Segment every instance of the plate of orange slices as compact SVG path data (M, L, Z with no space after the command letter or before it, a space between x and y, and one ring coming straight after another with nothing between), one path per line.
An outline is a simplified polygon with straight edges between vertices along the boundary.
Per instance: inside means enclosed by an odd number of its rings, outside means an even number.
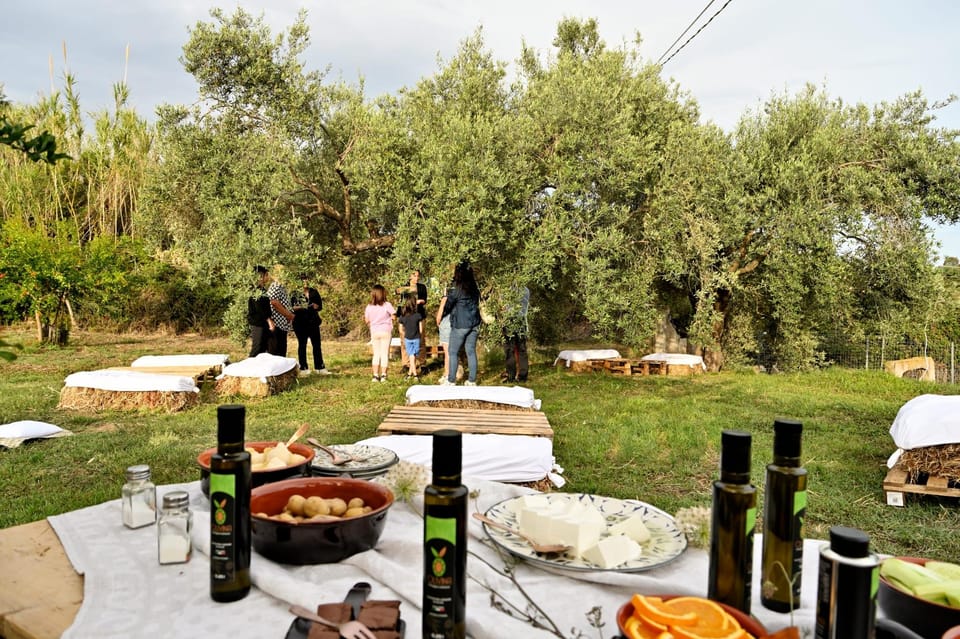
M700 597L686 596L647 596L636 594L618 610L617 621L621 632L626 639L754 639L767 636L767 631L756 619L730 606Z

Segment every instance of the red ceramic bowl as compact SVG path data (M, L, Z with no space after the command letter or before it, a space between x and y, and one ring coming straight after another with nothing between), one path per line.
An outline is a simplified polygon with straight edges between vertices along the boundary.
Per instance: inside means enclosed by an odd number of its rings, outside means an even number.
M290 452L304 456L305 460L298 464L276 469L264 470L257 470L252 472L252 487L256 488L267 483L273 482L292 477L309 475L315 451L311 446L295 443L288 447ZM216 452L216 448L210 448L200 453L196 460L201 472L201 487L203 494L209 498L209 485L210 463L211 456ZM245 442L244 446L249 447L261 452L268 447L277 446L277 441L259 442Z
M768 634L767 630L759 621L737 609L725 604L717 602L724 610L735 618L744 630L756 637L764 636ZM633 603L629 601L618 610L617 617L617 623L621 633L627 637L624 626L625 622L633 615L634 609ZM665 601L685 595L655 595Z
M281 563L302 565L311 564L333 563L374 547L383 533L388 510L395 500L392 491L379 484L360 479L333 477L304 477L266 484L251 491L251 513L280 514L291 496L297 494L307 498L314 496L329 498L339 497L347 501L358 496L373 510L361 516L323 522L293 523L251 516L252 545L260 555Z
M943 636L954 626L960 625L960 609L953 608L916 597L894 586L881 575L878 596L878 605L886 617L895 621L922 636L937 639ZM928 559L909 557L899 557L899 559L913 563L924 565Z

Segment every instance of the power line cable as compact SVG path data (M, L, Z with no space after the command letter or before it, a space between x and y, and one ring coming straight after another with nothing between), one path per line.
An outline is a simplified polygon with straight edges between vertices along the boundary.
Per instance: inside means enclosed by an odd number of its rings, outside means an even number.
M702 26L675 51L660 65L661 67L665 65L678 53L685 47L707 26L729 5L732 0L727 0L721 8Z
M709 0L709 1L700 12L683 31L677 37L668 47L658 59L657 64L663 59L688 31L689 31L716 0Z

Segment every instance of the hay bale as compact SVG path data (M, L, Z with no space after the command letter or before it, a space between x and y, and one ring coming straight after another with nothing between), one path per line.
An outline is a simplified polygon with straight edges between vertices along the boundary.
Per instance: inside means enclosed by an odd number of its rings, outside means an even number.
M923 476L930 476L943 477L952 482L960 482L960 443L923 447L904 451L898 463L907 473L910 481L915 483L921 480Z
M60 398L57 408L93 412L104 410L163 410L167 412L177 412L199 404L199 393L188 391L116 391L82 387L68 386L60 390Z
M299 371L297 366L279 375L266 377L264 382L262 378L250 377L242 377L226 375L217 380L215 388L216 393L221 396L240 395L251 397L264 397L279 393L287 389L296 383Z
M415 405L443 408L476 409L491 410L518 411L524 411L529 412L535 410L531 407L525 407L497 402L492 402L480 400L454 400L430 400L418 401Z

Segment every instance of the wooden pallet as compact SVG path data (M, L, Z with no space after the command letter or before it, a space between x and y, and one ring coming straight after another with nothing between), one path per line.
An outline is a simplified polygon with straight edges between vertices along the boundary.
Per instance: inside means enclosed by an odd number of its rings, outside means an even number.
M422 346L418 354L418 361L422 361L427 358L434 358L438 357L444 353L443 347L439 345L428 345L426 346ZM391 346L390 351L391 356L399 356L401 353L401 346Z
M925 483L913 483L908 480L908 473L898 464L889 470L883 482L883 488L887 505L896 506L905 506L905 493L951 497L960 497L960 488L954 488L950 486L950 481L947 477L933 476L927 477Z
M466 433L486 433L541 436L553 439L553 431L545 415L539 411L520 411L446 408L411 405L394 406L378 428L378 435L401 434L430 434L437 430L447 428Z
M655 360L605 359L607 360L596 360L603 363L602 366L598 366L595 370L604 370L615 375L623 375L627 376L638 375L667 375L669 372L669 368L666 362Z
M173 375L188 377L192 378L195 384L199 385L202 381L212 379L221 372L222 366L201 366L166 366L144 367L110 367L110 370L117 370L156 374Z

